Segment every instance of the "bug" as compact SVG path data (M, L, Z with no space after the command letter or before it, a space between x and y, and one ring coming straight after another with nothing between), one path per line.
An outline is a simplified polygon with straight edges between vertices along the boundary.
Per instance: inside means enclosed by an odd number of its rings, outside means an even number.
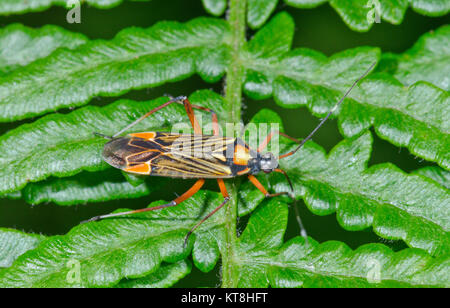
M212 109L191 104L186 96L181 96L171 99L165 103L151 110L112 136L108 136L98 133L94 134L110 140L104 145L103 158L110 165L123 171L140 175L158 176L188 179L197 179L194 185L183 194L166 204L158 206L125 212L102 215L91 218L87 222L108 218L157 210L178 205L198 192L204 184L206 179L216 179L224 201L196 224L186 235L184 244L186 245L188 238L200 225L223 207L230 199L223 179L245 176L267 197L274 197L282 195L288 195L295 201L294 197L288 192L282 192L270 194L255 176L260 172L268 173L275 172L283 174L288 182L292 193L293 186L286 172L279 168L279 160L295 154L316 132L328 119L344 100L361 79L369 73L376 63L373 63L362 76L358 78L343 96L307 137L300 141L285 134L277 131L272 131L256 150L252 149L240 138L223 137L219 135L219 127L217 115ZM174 103L183 104L192 126L195 134L178 134L162 132L144 132L132 133L125 136L119 136L147 117ZM276 133L298 143L295 149L276 158L271 152L261 154ZM203 135L202 130L194 114L194 109L202 110L210 113L212 119L213 135ZM295 208L302 235L307 236L296 207ZM200 155L195 155L200 150Z

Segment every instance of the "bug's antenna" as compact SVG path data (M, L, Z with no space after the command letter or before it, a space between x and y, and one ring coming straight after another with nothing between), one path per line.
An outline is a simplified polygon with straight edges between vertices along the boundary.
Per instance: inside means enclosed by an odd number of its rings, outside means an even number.
M113 138L113 137L105 135L100 133L94 132L93 134L100 137L110 140L114 139Z
M376 64L378 62L375 62L371 64L371 65L364 73L364 74L360 76L346 92L344 95L338 102L320 122L308 136L301 141L297 148L292 151L287 153L280 156L279 159L293 155L296 152L308 141L311 139L316 132L328 119L337 109L352 90L359 82L361 80L371 71Z

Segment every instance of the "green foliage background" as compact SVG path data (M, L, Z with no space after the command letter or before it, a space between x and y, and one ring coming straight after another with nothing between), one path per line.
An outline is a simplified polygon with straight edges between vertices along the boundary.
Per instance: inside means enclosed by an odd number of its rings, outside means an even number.
M332 119L313 137L316 144L306 147L301 156L284 166L296 181L301 214L313 244L307 247L297 236L298 232L293 213L282 198L261 203L263 197L242 180L239 199L238 231L243 233L235 248L251 260L257 256L264 265L302 260L304 264L295 264L296 270L289 271L272 266L239 267L239 286L366 286L358 261L370 256L382 255L386 263L391 265L384 274L395 283L383 282L382 286L409 286L426 280L430 285L449 285L448 279L438 280L434 284L420 276L433 273L434 278L448 274L448 123L435 121L448 108L448 86L441 77L448 71L450 32L442 28L438 32L443 39L424 52L419 40L428 32L448 23L448 14L440 17L423 15L443 15L442 13L424 13L420 1L411 1L413 9L406 6L392 15L384 13L381 24L370 26L347 19L338 1L286 1L290 6L276 1L261 1L270 9L262 15L275 17L266 25L265 33L253 37L266 19L249 15L248 39L253 38L248 51L262 61L274 63L272 68L262 73L255 69L244 86L242 118L245 123L267 119L269 122L278 121L278 116L264 109L275 111L280 116L285 132L294 137L304 137L319 123L316 116L322 116L330 106L322 106L316 97L326 97L332 103L339 93L312 88L304 91L303 76L308 76L306 79L331 84L341 91L352 82L355 71L335 77L315 73L314 64L294 84L278 79L279 85L267 85L280 76L276 64L292 55L310 56L318 62L317 65L333 67L326 57L357 59L361 69L381 52L373 48L356 48L361 46L379 47L383 55L375 74L361 88L368 92L355 92L354 100L348 102L339 119ZM89 167L99 171L94 179L86 171L67 181L53 177L50 180L25 185L27 179L38 180L45 178L37 170L42 170L41 157L33 158L20 148L39 146L39 140L33 139L33 131L52 126L53 121L73 116L73 129L64 127L45 138L56 141L61 137L77 140L89 135L92 127L77 127L77 123L95 121L98 116L93 108L103 107L106 110L132 110L141 112L162 101L149 102L169 92L172 95L191 94L200 89L211 89L223 95L223 82L218 77L225 66L217 66L216 77L213 72L202 72L175 83L124 93L120 88L110 97L76 98L65 106L77 107L89 102L90 107L73 112L64 108L50 118L27 118L26 114L41 115L28 102L29 95L36 98L35 102L49 103L46 93L40 101L40 90L33 86L11 94L11 86L0 85L2 103L14 107L5 109L2 118L16 118L16 123L0 123L1 134L27 123L34 123L15 133L18 141L4 141L0 146L2 192L13 192L0 203L0 227L18 229L28 233L43 234L26 238L22 233L0 234L0 243L21 243L15 247L16 254L36 246L45 236L68 234L70 245L77 245L78 235L90 233L113 242L122 237L115 238L107 233L121 233L123 227L112 222L102 222L97 226L82 226L72 230L82 220L120 208L146 208L152 201L169 200L174 196L172 190L180 193L193 183L188 181L171 181L171 189L161 189L165 181L148 181L146 185L137 187L122 181L122 174L93 164ZM85 5L82 8L82 24L68 24L64 7L42 5L42 11L20 15L0 16L0 24L3 27L17 22L29 27L41 27L51 24L68 30L65 36L54 41L62 47L73 49L93 39L112 40L119 31L132 26L147 28L162 20L185 22L208 14L200 1L153 0L149 2L114 1L118 5L107 10ZM198 234L199 244L193 244L193 257L188 257L186 251L165 251L166 254L152 255L159 241L173 241L186 232L177 224L168 224L176 230L162 238L151 239L143 251L136 248L136 254L151 254L154 260L165 261L158 271L144 278L127 266L127 256L114 255L116 263L104 271L114 273L103 281L89 281L91 285L114 285L123 276L136 278L120 282L118 286L220 286L221 264L217 262L219 248L212 244L207 232ZM402 114L390 114L383 108L365 109L358 105L358 97L367 98L377 106L377 97L388 100L390 95L406 107L421 98L431 104L413 115L426 114L421 120L440 129L419 128L416 122L401 118ZM169 212L167 216L188 217L195 212L196 204L203 203L208 208L219 202L220 196L205 190L188 205L189 211ZM134 238L145 232L156 233L168 226L164 215L156 225L134 222L126 227L133 232L124 236ZM20 266L8 279L25 282L35 276L37 287L61 283L64 277L55 275L47 281L39 281L39 273L22 272ZM356 276L340 281L334 276L317 278L306 271L309 262L321 264L323 271L334 272L336 276L347 271ZM396 139L382 128L392 123L406 124L394 136L414 132L414 140L430 142L423 147L418 141L414 146L400 138ZM199 104L221 105L221 99L205 91L197 92L191 99ZM121 117L118 112L113 121L105 126L98 118L99 128L105 134L130 121L128 115ZM413 91L403 92L404 88L391 80L390 74L407 84L422 80L431 83L418 85L419 99ZM77 87L88 87L89 77L79 76L86 84L68 84L65 97L77 96ZM19 170L15 157L25 158L29 164L17 181L8 176ZM376 185L391 177L393 191L409 192L411 201L397 195L388 188ZM274 190L283 190L283 179L275 177L261 179ZM29 253L30 260L46 254L52 242L40 246L40 249ZM223 1L204 1L217 4L208 7L209 12L221 15ZM218 238L224 235L220 218L210 224ZM351 116L359 108L374 119L352 119ZM268 234L267 239L260 239L260 247L248 248L259 233ZM403 217L396 207L399 204L415 213L412 217ZM264 224L264 217L273 216L277 224L273 230ZM8 267L14 261L0 254L0 267ZM311 50L288 54L289 48L308 48L324 54L314 54ZM434 180L415 180L405 174L422 174ZM8 74L19 66L2 66L0 76ZM148 270L139 269L142 274L159 268L159 264L144 264ZM95 195L84 195L86 187L99 187ZM109 263L107 254L89 267ZM43 46L27 46L44 54L37 57L46 57ZM401 273L392 264L407 266L409 272ZM282 95L289 90L303 89L294 96ZM359 212L351 205L363 202L366 206ZM354 168L355 174L339 173L344 168ZM165 127L163 122L151 122L151 128ZM101 149L102 143L87 141L93 148ZM418 74L401 74L419 66ZM206 189L216 191L215 182L207 183ZM219 45L211 54L226 53ZM360 136L361 127L375 126ZM339 161L358 161L351 165L339 165ZM169 114L173 121L184 116L182 114ZM419 220L421 216L436 222L436 225ZM70 163L82 165L87 156ZM321 157L339 144L328 158ZM67 196L79 195L79 200L67 200ZM397 73L391 64L402 63ZM345 268L344 263L355 264L355 269ZM226 110L217 110L226 120ZM4 188L12 183L18 184L9 190ZM55 187L66 194L54 194ZM329 173L320 169L324 165L329 167ZM427 232L416 232L418 225ZM297 9L312 5L315 9ZM132 101L146 101L145 106ZM360 246L368 243L379 243L372 246ZM405 250L408 246L422 249ZM431 105L442 107L432 111ZM332 200L339 200L339 209ZM363 178L362 184L353 179ZM105 191L104 179L109 181ZM112 201L98 201L128 197ZM253 215L246 215L257 207Z

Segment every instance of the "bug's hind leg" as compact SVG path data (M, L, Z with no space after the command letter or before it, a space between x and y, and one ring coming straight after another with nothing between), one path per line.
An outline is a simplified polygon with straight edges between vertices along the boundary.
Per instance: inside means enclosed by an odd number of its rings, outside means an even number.
M81 222L81 224L100 220L108 218L123 216L140 213L150 211L156 210L168 207L170 207L178 205L175 201L171 201L171 202L166 204L154 207L124 212L109 214L92 217L92 218Z
M124 212L118 213L109 214L97 216L90 219L82 222L83 223L94 221L97 221L102 219L115 217L128 215L157 210L163 208L175 206L179 204L192 196L201 189L204 183L204 179L199 179L191 188L182 195L178 197L172 201L166 204L154 207Z
M202 134L202 130L194 114L193 109L198 109L206 111L211 113L212 117L214 135L219 135L219 128L217 116L215 112L211 109L204 107L191 104L186 96L182 96L174 97L170 96L170 100L163 104L151 110L122 129L111 136L107 136L103 134L97 133L93 133L96 135L107 139L111 139L115 138L126 131L130 129L137 124L149 116L173 103L178 103L184 105L188 116L194 129L195 134Z
M216 208L206 216L189 231L185 238L184 245L185 247L187 244L187 242L191 234L204 222L222 208L230 199L223 180L221 179L217 179L219 186L219 187L224 198L223 202Z
M186 100L188 98L185 96L180 96L171 99L165 103L151 110L125 127L113 135L112 138L115 138L124 132L128 130L143 120L157 111L158 111L164 108L173 103Z

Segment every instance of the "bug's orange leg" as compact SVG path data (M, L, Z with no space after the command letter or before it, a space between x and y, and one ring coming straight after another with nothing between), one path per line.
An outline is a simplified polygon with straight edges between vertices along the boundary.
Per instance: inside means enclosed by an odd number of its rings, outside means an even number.
M200 178L191 188L182 195L175 199L169 203L162 205L154 207L124 212L110 214L98 216L92 218L88 220L81 222L84 223L93 221L97 221L102 219L114 217L134 214L151 211L169 207L175 206L179 204L194 195L203 185L205 180Z
M195 131L195 127L194 122L196 122L195 116L193 112L189 110L188 112L188 109L193 109L191 108L202 110L211 113L213 126L213 135L217 136L220 134L219 130L218 119L217 115L215 111L209 108L192 104L186 97L184 100L181 100L177 102L184 105L188 104L191 106L187 108L186 109L188 114ZM173 99L173 97L169 95L165 95L168 96L172 99Z
M260 152L265 149L270 141L273 137L273 136L277 134L287 138L297 143L301 143L300 142L298 139L291 137L284 133L280 132L277 130L275 131L271 131L270 133L265 139L258 147L257 151Z
M202 134L202 130L195 116L194 112L192 108L192 105L186 97L180 102L182 102L185 108L187 114L191 122L195 134Z
M196 181L196 182L191 188L182 195L176 198L173 202L179 204L187 199L191 197L197 192L199 191L204 184L205 180L204 179L200 179Z
M202 131L193 111L193 108L196 109L202 110L211 113L213 126L213 135L218 136L219 134L219 128L217 115L212 109L201 106L191 104L189 100L186 97L183 101L179 101L180 105L182 103L185 107L187 113L190 119L192 125L194 129L195 134L202 134Z
M302 236L306 239L307 239L307 234L306 229L305 229L301 219L300 214L297 207L296 200L289 192L282 192L273 194L269 194L268 192L255 176L251 175L247 176L251 182L267 197L274 197L282 195L286 195L292 199L294 204L294 208L296 213L296 218L300 228L300 232Z
M223 180L221 179L217 179L220 190L224 198L224 201L216 208L206 216L190 230L186 236L184 244L186 247L189 236L204 222L222 208L230 199Z
M203 110L208 112L211 113L212 118L213 130L213 135L218 136L219 136L220 132L219 131L219 127L217 114L212 109L201 106L191 104L192 108Z
M287 192L283 192L272 194L269 193L265 188L254 175L249 175L248 177L249 179L254 185L256 187L267 197L274 197L282 195L289 195L289 193Z

